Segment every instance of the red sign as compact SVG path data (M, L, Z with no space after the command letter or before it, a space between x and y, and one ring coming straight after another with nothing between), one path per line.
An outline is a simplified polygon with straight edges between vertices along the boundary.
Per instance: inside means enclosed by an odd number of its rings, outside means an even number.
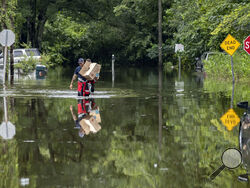
M250 56L250 34L244 41L244 49Z

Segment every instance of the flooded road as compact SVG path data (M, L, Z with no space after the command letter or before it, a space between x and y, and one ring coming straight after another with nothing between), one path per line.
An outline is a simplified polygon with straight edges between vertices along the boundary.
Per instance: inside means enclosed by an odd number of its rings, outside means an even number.
M116 70L116 78L112 88L111 72L102 72L101 77L96 86L95 94L89 99L76 97L76 82L74 86L75 90L70 90L71 71L56 70L50 70L46 78L38 80L30 78L22 79L16 79L14 85L7 88L6 92L0 91L0 105L3 106L5 95L7 103L8 119L15 127L15 134L12 139L0 139L0 187L17 187L22 186L39 187L141 187L247 187L247 183L238 181L238 176L247 172L242 166L233 170L226 169L211 182L208 176L221 165L221 155L226 148L231 147L239 148L239 125L229 132L221 123L219 118L230 108L231 100L231 85L222 84L205 80L202 73L182 73L181 78L178 78L178 72L163 74L163 79L161 96L159 96L158 85L158 74L157 69L120 68ZM90 128L90 133L83 136L75 120L79 115L79 106L83 109L90 108L100 115L99 129ZM233 104L237 115L242 116L244 110L237 108L236 103L245 100L249 100L249 86L236 84ZM159 109L161 109L162 115L162 125L159 125ZM0 116L4 122L4 108L1 108ZM159 108L159 97L162 97L162 106Z

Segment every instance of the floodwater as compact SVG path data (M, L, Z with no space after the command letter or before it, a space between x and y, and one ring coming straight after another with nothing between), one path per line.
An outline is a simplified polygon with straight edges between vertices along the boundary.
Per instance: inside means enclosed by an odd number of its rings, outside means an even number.
M4 107L6 101L7 116L10 126L0 139L0 187L75 187L98 188L102 187L113 188L190 187L247 187L248 183L238 181L238 175L246 173L247 159L243 159L243 164L235 170L225 169L212 181L208 178L214 171L222 165L221 158L223 151L230 147L240 149L239 125L229 132L219 119L230 107L231 102L236 113L241 117L244 111L236 106L237 102L249 99L249 85L236 83L232 99L232 84L219 83L215 81L207 80L202 73L183 72L179 78L178 71L162 74L162 88L159 89L157 69L147 68L116 68L115 83L112 83L111 71L102 71L100 80L96 83L95 92L89 99L76 97L76 82L73 90L68 89L73 70L58 69L49 71L45 79L37 79L33 76L16 78L13 86L8 86L5 92L1 87L0 96L0 105ZM86 109L95 113L96 120L100 116L101 122L97 123L98 127L92 127L89 134L82 135L82 131L75 122ZM0 117L5 121L3 108L1 108ZM3 140L3 136L9 138Z

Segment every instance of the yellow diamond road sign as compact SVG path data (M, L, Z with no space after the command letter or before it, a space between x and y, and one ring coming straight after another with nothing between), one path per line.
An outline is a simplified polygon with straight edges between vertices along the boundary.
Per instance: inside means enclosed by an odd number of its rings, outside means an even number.
M221 44L220 47L224 50L230 55L232 56L236 50L237 50L240 45L240 43L233 37L229 34L228 35Z
M227 129L231 131L233 128L234 127L240 122L240 118L238 116L234 111L233 109L229 109L220 119L222 122L227 128Z

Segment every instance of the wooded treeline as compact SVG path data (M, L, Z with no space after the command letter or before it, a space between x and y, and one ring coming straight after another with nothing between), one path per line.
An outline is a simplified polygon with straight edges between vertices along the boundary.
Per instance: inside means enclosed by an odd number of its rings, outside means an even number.
M158 12L157 1L153 0L73 0L1 0L1 29L6 28L13 30L17 36L16 39L15 48L26 46L37 47L48 57L53 65L75 62L80 56L86 58L88 57L100 62L110 61L112 53L116 55L116 59L120 62L133 64L138 63L153 63L157 64L158 44L157 34ZM175 65L176 59L174 52L174 45L181 42L185 47L185 53L182 58L185 65L188 65L194 62L194 58L200 56L204 51L220 50L219 45L229 32L233 36L239 41L243 41L248 35L250 25L249 21L250 15L250 5L249 0L169 0L162 0L163 12L163 62L172 61Z

